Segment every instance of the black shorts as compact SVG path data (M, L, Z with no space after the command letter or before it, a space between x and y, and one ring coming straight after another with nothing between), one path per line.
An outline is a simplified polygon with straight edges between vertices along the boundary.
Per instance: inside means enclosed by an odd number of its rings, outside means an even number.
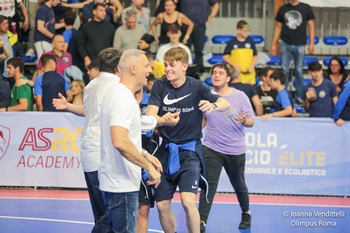
M168 200L172 199L178 185L180 192L191 192L197 194L198 190L199 183L201 171L201 163L199 158L196 152L185 150L179 149L180 169L176 176L171 176L163 172L160 185L157 188L155 194L155 200L157 201ZM157 153L157 157L161 162L163 167L163 171L167 171L167 166L169 150L161 147Z

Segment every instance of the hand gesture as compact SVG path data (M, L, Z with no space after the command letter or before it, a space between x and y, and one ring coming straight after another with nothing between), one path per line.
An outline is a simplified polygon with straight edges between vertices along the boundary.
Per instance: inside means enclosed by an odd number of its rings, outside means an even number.
M68 103L65 97L60 93L58 93L58 97L60 98L56 99L58 98L54 98L52 101L53 106L58 110L66 110L68 106Z
M180 118L180 112L178 112L172 113L168 112L162 116L165 120L165 125L168 125L173 126L177 124L179 122Z
M161 174L153 167L154 166L150 164L151 168L149 169L148 170L149 180L147 182L148 185L154 185L156 189L157 188L161 181Z
M203 112L207 112L209 113L215 110L213 104L206 100L201 100L199 103L199 109Z

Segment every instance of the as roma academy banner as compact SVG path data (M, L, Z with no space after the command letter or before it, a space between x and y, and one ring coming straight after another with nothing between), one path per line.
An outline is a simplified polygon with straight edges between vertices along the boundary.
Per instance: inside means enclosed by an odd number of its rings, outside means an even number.
M1 170L0 183L1 186L39 186L62 187L72 187L79 188L86 187L80 161L80 153L81 135L84 118L76 116L74 114L62 112L58 113L47 113L32 112L28 113L0 113L0 172Z
M295 194L318 195L333 195L348 196L350 192L350 124L348 123L342 127L336 126L333 120L324 118L274 118L267 120L256 118L254 127L246 130L246 139L247 147L245 172L247 185L250 193L264 193ZM233 190L224 171L221 176L219 187L219 191L232 192Z

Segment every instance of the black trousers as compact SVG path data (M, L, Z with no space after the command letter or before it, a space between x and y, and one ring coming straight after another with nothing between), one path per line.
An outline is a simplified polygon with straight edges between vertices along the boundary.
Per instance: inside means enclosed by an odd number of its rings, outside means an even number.
M208 194L209 204L205 198L205 194L201 191L200 198L199 207L200 219L206 223L209 215L209 214L213 201L217 188L222 167L224 167L225 170L234 189L241 208L243 212L249 212L249 199L248 190L246 185L244 176L245 164L245 154L237 155L229 155L217 152L207 147L203 146L203 152L207 166L208 176L209 190Z

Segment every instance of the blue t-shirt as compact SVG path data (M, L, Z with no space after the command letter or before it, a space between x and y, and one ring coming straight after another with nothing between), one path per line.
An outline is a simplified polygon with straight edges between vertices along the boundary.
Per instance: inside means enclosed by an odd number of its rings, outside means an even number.
M62 75L58 73L53 71L49 71L42 74L35 79L34 86L34 96L38 95L42 96L43 111L57 111L52 104L52 99L54 98L58 98L58 93L60 93L65 96L66 96L66 91L70 91L70 87L68 82Z
M55 15L53 9L44 4L38 10L35 18L35 22L37 22L39 20L44 21L44 27L53 34L55 34ZM51 38L49 38L44 35L40 32L38 30L36 24L36 29L34 35L35 42L36 41L46 41L50 43L51 43Z
M201 81L187 76L185 83L180 88L174 88L165 77L155 81L151 92L151 97L148 105L154 105L159 107L158 115L162 116L168 112L180 112L180 120L176 126L165 126L159 127L160 136L166 141L170 141L179 144L186 143L195 140L199 140L202 135L201 135L203 112L199 110L199 105L200 100L207 100L210 102L214 102L220 97L212 91L209 87Z
M292 102L289 93L284 89L277 94L275 103L274 110L275 112L283 110L288 107L290 106L293 107L292 104Z
M195 26L204 26L210 14L209 7L212 6L218 2L218 0L181 0L181 12L184 14L193 22Z
M224 55L230 55L232 50L242 48L248 49L252 49L253 51L253 56L256 56L257 54L257 52L256 47L254 42L250 37L246 38L246 40L242 42L240 41L235 37L236 38L232 38L227 44L224 51Z
M310 88L316 89L315 90L316 94L316 98L314 101L310 101L309 116L312 117L332 117L333 109L334 109L333 98L334 97L338 95L335 85L330 80L324 79L320 86L316 86L312 85L312 82L311 82L305 86L304 95L304 100L306 97L306 91Z

